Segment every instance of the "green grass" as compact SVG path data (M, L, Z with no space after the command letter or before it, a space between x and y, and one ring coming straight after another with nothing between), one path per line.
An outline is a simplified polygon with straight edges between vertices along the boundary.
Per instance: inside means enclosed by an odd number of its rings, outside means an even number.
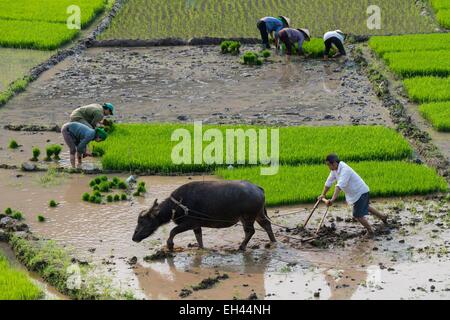
M4 105L4 104L16 94L21 92L25 90L31 80L29 77L25 77L25 78L17 80L10 84L8 88L3 92L0 93L0 106Z
M431 0L432 5L433 7L436 11L436 16L439 23L444 27L448 29L450 28L450 0Z
M76 300L102 300L125 299L133 299L134 297L127 291L124 292L116 288L110 279L95 272L91 274L93 268L89 265L76 264L79 268L80 274L82 281L80 288L75 288L69 287L70 281L72 274L68 272L68 268L74 265L71 255L63 248L59 246L53 241L41 240L31 241L12 235L10 243L17 257L28 269L37 273L47 282L57 289L60 292Z
M90 22L105 8L106 2L103 0L22 0L13 1L5 0L0 0L0 46L16 48L26 48L44 50L53 50L69 42L79 34L79 30L68 28L67 21L70 15L67 12L67 8L74 4L79 6L81 10L80 22L82 28Z
M234 170L222 169L217 170L216 174L224 179L233 180L249 180L265 189L267 206L274 206L314 202L322 190L330 170L324 165L308 165L306 166L281 166L278 175L270 176L261 176L258 167L233 169ZM406 162L389 161L385 162L362 162L349 164L365 181L370 188L372 197L384 197L414 195L420 195L440 191L448 191L447 183L434 170L423 165L412 164Z
M407 92L409 96L412 101L422 103L427 102L442 101L446 101L450 100L450 77L443 78L437 77L414 77L416 78L405 79L403 82Z
M450 9L446 9L444 10L439 10L437 14L436 15L438 22L444 27L448 29L450 29Z
M428 51L404 52L394 52L386 53L383 57L392 71L403 77L424 76L446 76L450 74L450 47L448 50Z
M47 60L55 52L49 51L45 51L22 49L0 48L0 92L7 90L9 84L16 80L24 77L29 71L33 67Z
M387 52L424 51L450 50L450 33L440 33L438 34L417 34L411 35L389 36L379 36L371 37L369 41L369 45L378 55L382 56Z
M321 37L325 32L339 28L346 32L357 34L393 34L434 32L434 23L430 17L421 17L419 7L415 5L414 1L396 0L380 0L376 3L381 9L381 30L368 30L367 25L367 8L373 3L369 0L322 0L318 1L302 0L268 0L264 1L218 0L128 0L111 25L99 39L149 39L175 37L186 39L203 36L229 38L234 37L243 37L260 38L259 32L256 26L257 21L264 16L285 14L291 18L293 27L306 27L310 29L315 37Z
M419 110L423 117L429 121L437 131L450 132L450 101L446 102L425 104L421 105Z
M342 157L352 161L373 160L399 160L409 157L413 151L408 144L396 131L380 126L344 126L340 127L280 127L280 162L286 164L320 164L328 153L335 152ZM171 157L173 147L180 142L171 140L172 133L175 129L184 128L191 132L193 131L193 125L164 124L117 124L114 131L106 141L101 143L94 143L94 149L101 149L104 154L101 161L104 168L112 170L137 170L152 171L162 173L175 172L201 172L214 170L215 165L173 164ZM222 133L227 129L233 129L240 128L244 130L251 128L261 129L266 127L248 126L203 126L203 131L212 128L219 128ZM224 145L223 153L224 159L226 154ZM248 145L245 158L248 159ZM204 142L204 148L210 143ZM271 144L268 142L269 154ZM268 137L270 142L270 131Z
M450 33L446 34L414 35L402 36L380 37L372 37L369 42L369 46L380 56L384 59L386 63L393 72L406 79L402 81L411 101L422 103L448 101L450 100L450 59ZM420 106L420 112L424 118L431 122L434 128L439 131L449 131L450 121L449 107L448 103L436 103ZM433 5L437 9L447 8L450 4L450 0L444 1L433 1Z
M12 268L6 258L0 253L0 300L33 300L38 299L42 297L42 292L37 285L33 283L29 277L23 272Z
M8 0L0 0L0 19L36 21L66 23L69 14L67 14L67 8L72 5L76 5L80 7L81 19L81 25L82 27L88 24L96 16L103 11L106 1L102 0L16 0L12 1Z
M66 25L61 23L56 23L32 21L8 20L0 20L0 29L2 32L0 35L0 46L18 48L27 48L45 50L53 50L70 41L79 33L80 30L68 29Z
M436 10L445 9L450 9L450 0L431 0L432 5Z

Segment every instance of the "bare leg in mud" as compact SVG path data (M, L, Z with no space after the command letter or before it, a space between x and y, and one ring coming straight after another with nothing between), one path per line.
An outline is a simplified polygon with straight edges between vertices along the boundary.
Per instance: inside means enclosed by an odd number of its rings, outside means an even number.
M369 223L365 217L355 217L355 219L359 222L366 228L367 232L367 237L373 237L374 235L373 229L372 228Z
M370 214L374 215L375 216L379 219L385 224L387 224L387 217L388 216L384 215L374 208L370 206L369 206L368 210Z

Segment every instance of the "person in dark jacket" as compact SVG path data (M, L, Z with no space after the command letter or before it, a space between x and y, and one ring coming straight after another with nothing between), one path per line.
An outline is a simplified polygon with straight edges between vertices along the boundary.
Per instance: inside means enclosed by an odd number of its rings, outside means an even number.
M284 28L288 28L290 24L290 19L284 16L279 16L278 18L272 17L265 17L259 20L257 24L257 28L258 28L261 34L262 42L264 48L270 49L269 34L275 39L275 46L278 47L277 39L279 31Z
M81 123L77 122L70 122L65 124L64 124L61 130L64 139L70 150L70 161L73 169L76 167L75 157L77 154L78 158L78 165L77 167L81 167L82 162L82 158L90 155L86 150L89 143L94 140L98 142L103 141L109 136L102 128L96 128L95 130Z

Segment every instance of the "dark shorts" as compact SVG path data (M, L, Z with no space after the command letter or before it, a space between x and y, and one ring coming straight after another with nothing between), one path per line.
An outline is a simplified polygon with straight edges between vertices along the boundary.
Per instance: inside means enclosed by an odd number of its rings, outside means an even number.
M332 47L333 43L339 51L340 55L345 56L346 54L346 52L343 44L340 39L339 39L336 37L332 37L325 41L325 50L324 55L328 56Z
M270 49L269 36L267 29L267 25L266 25L265 21L261 20L257 23L257 27L259 30L261 35L262 41L263 46L268 49Z
M287 55L291 55L292 53L292 45L289 38L288 34L285 30L281 30L279 33L279 38L281 42L285 44L286 48L286 51Z
M358 218L364 217L368 215L369 213L368 208L369 210L369 193L366 193L362 195L361 196L357 202L353 204L353 217Z

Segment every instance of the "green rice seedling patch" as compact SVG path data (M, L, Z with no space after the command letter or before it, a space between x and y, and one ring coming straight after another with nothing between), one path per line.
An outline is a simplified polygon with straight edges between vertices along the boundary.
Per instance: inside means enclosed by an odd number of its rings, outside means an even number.
M434 9L438 10L443 9L450 9L450 0L431 0L432 5Z
M264 176L260 174L260 170L256 167L236 168L231 170L223 168L217 170L216 175L228 180L247 180L260 186L265 190L267 206L275 206L314 202L322 190L330 171L325 165L306 165L304 166L281 166L278 174L273 176ZM367 182L372 197L387 197L411 195L421 195L440 191L444 192L448 190L446 181L432 169L423 165L397 161L388 161L384 162L370 161L348 164Z
M62 150L62 149L61 145L55 144L54 144L46 147L46 156L45 161L51 161L53 156L56 161L60 160L60 156L59 156Z
M446 132L450 132L450 101L446 102L425 104L421 105L419 109L422 116L429 121L436 130Z
M124 181L118 177L114 177L110 179L105 175L101 175L103 176L98 176L91 180L89 184L93 192L92 194L85 192L81 197L82 201L98 204L104 203L103 198L106 202L110 203L114 201L124 201L128 200L128 196L124 193L120 194L110 194L112 192L120 190L124 190L128 189L128 186L125 181ZM141 185L145 188L145 182L139 182L138 189ZM110 193L104 197L103 193Z
M280 164L313 164L322 163L325 156L329 153L334 152L351 161L376 160L399 160L407 158L412 154L412 150L406 140L394 130L379 126L343 126L339 127L279 127ZM177 129L185 129L189 136L194 137L194 125L164 124L117 124L115 130L105 142L93 144L98 149L102 149L104 154L101 160L103 168L113 170L137 170L152 171L160 173L181 172L209 172L214 170L216 165L203 162L199 164L194 163L194 152L190 155L191 163L174 164L171 157L173 148L180 144L180 140L171 141L172 133ZM249 129L255 129L256 133L268 127L219 125L220 126L203 126L203 134L210 129L218 129L226 140L227 129L233 130L240 129L244 132ZM243 157L244 163L249 164L249 144L247 138ZM271 136L271 130L267 130L268 154L270 156ZM226 164L226 142L224 141L222 162ZM204 151L211 142L203 141L202 146ZM189 143L194 150L194 138ZM238 139L233 139L235 144ZM235 152L235 156L239 153Z
M32 149L32 155L33 155L31 159L29 160L34 161L35 161L35 162L39 160L39 157L41 152L39 148L36 147Z
M8 215L12 218L16 220L20 221L24 220L23 213L17 210L12 210L10 214Z
M16 140L11 140L9 144L9 148L11 149L15 149L19 148L19 145Z
M26 48L44 50L54 50L70 41L79 34L79 30L67 28L66 24L34 21L4 20L0 19L0 29L2 32L0 35L0 46L18 48Z
M324 51L325 51L325 47L324 42L322 38L313 38L309 41L305 41L303 44L303 51L306 56L312 58L318 58L323 57ZM292 46L292 54L295 55L298 53L298 45L297 43ZM282 43L281 46L281 52L284 53L286 52L286 47L284 43ZM337 52L334 48L334 47L330 50L330 54L333 55Z
M261 66L263 63L263 59L260 58L259 53L251 51L247 51L243 54L242 59L242 63L246 65L250 65Z
M450 33L438 33L436 34L418 34L410 35L388 36L376 36L370 38L369 43L370 48L375 51L378 55L382 56L386 53L391 52L406 52L425 51L450 50Z
M450 9L442 9L437 12L437 19L440 24L444 27L448 29L450 29Z
M169 37L187 39L194 37L217 37L228 39L239 37L259 38L260 34L256 26L258 20L270 14L277 15L283 14L291 18L293 27L308 27L312 32L314 37L321 37L325 32L339 28L346 32L359 35L415 33L434 32L435 23L431 17L421 16L421 11L414 1L396 0L380 0L375 4L380 7L382 14L382 28L371 30L367 27L367 9L372 3L367 0L323 0L319 1L301 0L270 0L262 1L222 0L151 0L128 0L112 22L108 29L101 35L99 39L152 39Z
M0 0L0 19L15 20L38 21L65 23L70 15L67 12L69 6L74 5L78 6L80 10L81 27L86 25L95 18L98 14L102 12L105 6L106 2L105 0L33 0L16 0L12 1L6 0Z
M29 71L33 67L47 60L55 52L51 51L44 51L24 49L0 48L0 61L3 61L0 65L0 93L7 90L9 85L16 80L24 77Z
M403 83L409 96L412 101L422 103L430 102L449 101L450 99L450 77L440 78L442 77L417 77L403 80Z
M58 206L58 203L54 200L50 200L49 203L49 207L54 208Z
M226 40L228 41L223 41L220 46L222 55L223 54L228 54L237 55L240 53L240 49L241 45L239 41L232 41Z
M450 29L450 0L431 0L432 5L436 12L436 16L439 23L445 28Z
M67 22L74 23L70 17L77 12L70 9L69 6L76 5L80 10L80 27L82 28L86 26L99 14L104 10L107 1L103 0L79 0L75 1L69 0L20 0L14 1L0 0L0 35L0 45L5 47L38 49L41 50L53 50L70 41L80 33L78 29L68 27Z
M40 299L43 295L43 293L39 287L29 278L25 272L12 268L5 256L0 253L0 300L33 300Z
M392 71L403 77L424 76L448 76L450 73L450 47L448 50L428 51L406 52L396 52L386 53L383 57Z
M19 79L13 82L9 85L5 91L1 92L0 93L0 106L4 105L10 99L16 94L21 92L24 91L31 79L30 77L24 77L23 79Z

